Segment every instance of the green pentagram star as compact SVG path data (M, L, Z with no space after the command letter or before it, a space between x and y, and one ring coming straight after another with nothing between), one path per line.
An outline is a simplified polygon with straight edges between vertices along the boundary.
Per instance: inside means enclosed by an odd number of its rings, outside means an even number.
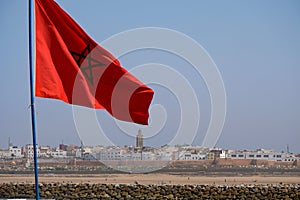
M70 52L82 72L86 78L91 84L92 85L94 84L93 73L93 68L98 67L104 66L106 65L97 60L93 58L92 58L90 45L88 44L81 53L78 53L70 50ZM84 61L84 67L82 64Z

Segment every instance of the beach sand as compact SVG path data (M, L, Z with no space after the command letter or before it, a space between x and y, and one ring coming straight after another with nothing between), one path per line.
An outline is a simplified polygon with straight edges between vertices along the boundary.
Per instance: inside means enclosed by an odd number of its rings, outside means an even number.
M277 184L281 183L286 184L300 184L300 177L298 176L289 177L277 176L215 176L217 177L207 176L172 175L166 174L152 174L98 174L83 174L85 175L77 174L39 174L39 183L87 183L110 184L133 184L137 183L146 185L153 184L159 185L164 184L190 184L199 185L206 184L229 185L252 184ZM34 183L34 175L26 175L4 174L0 174L0 183Z

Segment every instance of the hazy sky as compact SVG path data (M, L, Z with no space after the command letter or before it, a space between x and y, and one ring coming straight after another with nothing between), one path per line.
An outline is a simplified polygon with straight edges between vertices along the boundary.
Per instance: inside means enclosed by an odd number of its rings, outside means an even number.
M288 143L292 152L300 153L300 77L300 4L299 0L291 1L150 1L101 1L95 0L75 1L59 0L58 2L86 31L93 38L100 43L113 35L133 28L152 27L159 27L171 29L184 33L203 46L217 65L225 85L227 100L227 110L224 128L216 146L226 149L255 149L259 148L272 149L278 151L285 150ZM29 101L28 34L28 14L27 1L11 0L2 0L0 9L1 41L0 55L2 62L2 72L0 76L1 109L0 124L0 148L7 148L8 138L16 145L28 144L32 142L31 131ZM181 58L170 53L157 50L148 49L129 53L119 58L123 66L129 70L136 66L149 63L161 63L175 69L188 80L195 91L201 112L200 128L193 144L201 145L209 123L211 107L209 94L206 86L201 76L195 74L190 64ZM80 140L75 127L71 106L60 101L36 98L38 133L38 144L56 146L63 141L67 144L80 144ZM146 145L159 146L166 144L171 140L180 122L180 107L175 95L166 88L156 84L149 85L155 90L154 104L161 104L167 112L166 124L159 133L145 141ZM130 135L122 133L108 114L104 111L97 111L97 115L100 125L114 144L119 145L134 145L135 139ZM144 127L132 124L133 130ZM101 145L101 140L94 142Z

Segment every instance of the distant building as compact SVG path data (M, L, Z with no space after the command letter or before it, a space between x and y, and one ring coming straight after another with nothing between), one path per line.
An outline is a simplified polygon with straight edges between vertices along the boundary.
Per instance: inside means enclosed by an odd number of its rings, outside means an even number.
M66 158L67 156L67 151L61 150L60 148L56 148L55 151L51 151L50 153L51 157L56 158Z
M121 148L117 147L113 147L109 148L101 149L98 153L97 155L96 153L96 158L100 160L121 160L121 150L122 152Z
M96 158L100 160L156 160L156 158L155 153L151 152L152 151L138 152L133 149L135 148L129 147L114 147L113 146L109 147L100 149L98 153L96 154Z
M66 148L67 154L67 156L72 157L82 157L82 155L81 148L73 144L70 145L69 144Z
M142 149L143 147L143 135L141 130L139 128L138 133L136 137L136 147Z
M209 151L206 155L206 159L209 160L214 160L215 159L215 155L214 152Z
M10 153L9 150L5 149L7 150L4 150L0 149L0 158L9 158L10 157Z
M42 146L39 148L40 152L39 157L41 157L46 158L50 156L51 149L50 146Z
M208 149L197 146L194 146L189 145L185 146L178 146L179 149L177 150L179 155L178 160L202 160L206 159L207 155Z
M67 148L68 146L64 144L59 144L59 149L65 151L67 151Z
M20 148L16 146L9 146L9 157L12 158L22 158L23 156L21 149L22 148Z
M180 155L179 160L203 160L205 159L205 155L202 155L195 152L191 152L187 151L186 152L182 152Z
M206 159L211 160L213 160L219 158L225 158L226 155L224 150L216 148L211 149L208 153L207 152Z
M266 160L284 162L288 162L297 160L297 159L293 154L286 152L280 152L282 153L275 152L272 150L256 149L258 150L228 150L227 153L226 158L237 159L247 159Z
M25 147L25 155L27 158L31 158L32 159L34 157L33 144L27 144ZM39 150L38 145L36 145L37 155L39 158L40 154L40 148Z

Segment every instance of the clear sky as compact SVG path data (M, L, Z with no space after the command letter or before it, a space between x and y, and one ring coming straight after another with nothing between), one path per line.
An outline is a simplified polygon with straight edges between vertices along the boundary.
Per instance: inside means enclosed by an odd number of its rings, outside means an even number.
M133 28L152 27L159 27L172 29L186 34L203 46L217 65L225 85L227 100L227 110L224 128L216 146L226 149L255 149L259 148L272 149L278 151L285 150L288 143L291 152L300 153L300 51L300 4L299 0L277 1L179 1L101 1L95 0L75 1L59 0L58 2L85 30L95 40L100 43L113 35ZM7 148L8 138L16 145L28 144L32 142L29 103L28 34L28 14L27 1L11 0L2 0L0 9L1 41L0 55L2 62L2 72L0 76L1 109L0 124L0 148ZM211 106L208 91L201 77L194 74L188 63L178 57L166 52L151 50L142 50L137 52L133 52L119 58L123 66L129 70L138 65L156 62L169 65L184 75L196 91L201 111L201 118L199 130L193 144L201 146L204 135L209 123ZM38 132L38 144L56 146L63 141L67 144L81 144L75 126L72 113L72 107L60 101L36 98ZM155 97L153 103L164 105L168 117L165 126L157 135L146 140L146 145L159 146L168 143L176 130L180 121L180 110L178 102L172 93L166 88L154 84L150 86L155 90ZM97 111L97 116L105 131L109 133L109 138L117 145L134 145L134 138L130 135L123 134L115 125L111 117L104 111ZM143 128L133 124L134 129Z

